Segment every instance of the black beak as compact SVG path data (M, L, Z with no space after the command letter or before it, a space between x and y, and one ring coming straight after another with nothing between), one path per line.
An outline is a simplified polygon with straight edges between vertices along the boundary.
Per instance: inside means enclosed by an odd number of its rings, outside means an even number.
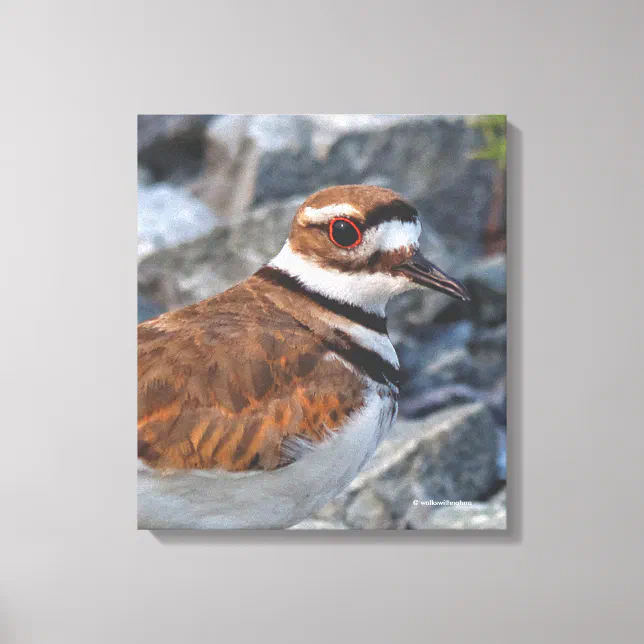
M395 272L404 274L417 284L428 287L439 292L444 293L454 298L468 302L472 299L463 284L446 274L428 260L417 250L406 262L395 267Z

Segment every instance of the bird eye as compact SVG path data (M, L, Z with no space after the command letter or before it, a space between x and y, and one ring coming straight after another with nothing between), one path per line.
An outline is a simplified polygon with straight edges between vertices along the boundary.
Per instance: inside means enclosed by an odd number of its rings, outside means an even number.
M344 218L335 218L330 222L329 231L329 237L333 243L342 248L352 248L358 245L361 240L361 233L357 226L351 220Z

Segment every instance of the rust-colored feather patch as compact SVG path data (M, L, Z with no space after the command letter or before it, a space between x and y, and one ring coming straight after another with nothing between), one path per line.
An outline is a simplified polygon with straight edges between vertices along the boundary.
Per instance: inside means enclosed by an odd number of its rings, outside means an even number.
M325 334L329 329L313 311L308 315L298 296L252 277L244 283L208 300L139 325L139 421L138 432L139 456L149 466L160 469L217 468L233 471L253 469L275 469L295 459L293 445L320 442L340 427L360 404L364 383L339 361L329 360ZM298 320L288 311L300 310Z

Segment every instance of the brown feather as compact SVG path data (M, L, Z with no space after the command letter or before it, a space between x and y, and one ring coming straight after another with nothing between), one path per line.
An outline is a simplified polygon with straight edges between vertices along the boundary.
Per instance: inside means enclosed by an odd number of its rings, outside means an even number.
M328 432L336 431L359 406L364 386L360 378L338 361L326 359L329 353L326 343L333 332L324 322L320 311L310 310L310 302L303 303L300 296L268 283L258 277L253 278L215 297L139 325L139 455L148 466L161 469L205 468L219 467L226 470L273 469L291 461L293 437L314 443L324 440Z

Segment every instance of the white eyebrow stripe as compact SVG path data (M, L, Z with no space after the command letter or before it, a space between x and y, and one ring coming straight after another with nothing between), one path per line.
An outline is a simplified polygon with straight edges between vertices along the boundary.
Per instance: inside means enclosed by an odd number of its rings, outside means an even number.
M359 214L358 210L350 204L346 203L339 203L326 206L320 208L306 207L302 212L302 218L306 221L312 223L326 223L331 217L338 216L346 216Z

